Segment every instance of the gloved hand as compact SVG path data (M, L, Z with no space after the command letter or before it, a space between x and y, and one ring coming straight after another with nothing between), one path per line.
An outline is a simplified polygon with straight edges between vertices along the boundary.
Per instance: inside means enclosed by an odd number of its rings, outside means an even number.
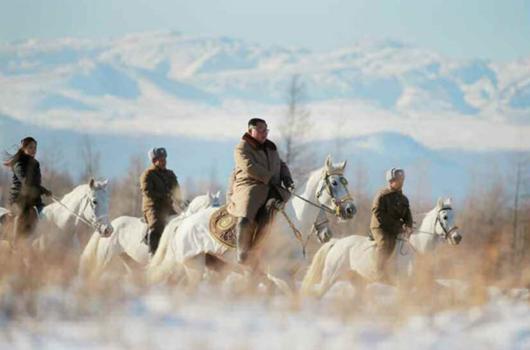
M51 197L53 195L51 191L43 187L42 188L42 194L48 197Z
M285 178L283 181L283 183L286 189L290 191L288 192L294 192L295 188L295 186L294 181L290 178Z

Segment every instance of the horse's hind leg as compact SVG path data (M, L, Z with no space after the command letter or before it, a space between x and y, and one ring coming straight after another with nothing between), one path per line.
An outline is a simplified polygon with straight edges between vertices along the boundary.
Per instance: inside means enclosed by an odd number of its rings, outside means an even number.
M328 256L325 263L322 273L321 283L316 287L316 296L320 298L334 285L345 272L345 265L346 259L342 257L337 260L333 259L333 257Z

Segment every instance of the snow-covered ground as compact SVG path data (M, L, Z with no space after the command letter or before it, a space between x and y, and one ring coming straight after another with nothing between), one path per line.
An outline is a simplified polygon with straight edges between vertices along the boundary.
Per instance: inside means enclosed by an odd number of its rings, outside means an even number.
M70 349L74 348L93 349L163 349L380 349L530 349L530 306L528 302L528 290L522 290L508 296L491 288L489 301L482 305L428 314L421 314L405 317L381 310L399 310L399 306L392 304L394 291L379 287L372 290L376 297L373 305L355 305L355 298L337 299L337 295L349 289L339 285L333 294L320 301L308 300L295 300L279 296L271 297L237 297L220 289L204 287L194 295L186 294L173 288L155 288L139 294L132 289L124 291L121 297L108 300L78 296L72 291L51 289L41 292L38 297L34 316L23 316L9 321L5 314L0 320L0 348Z

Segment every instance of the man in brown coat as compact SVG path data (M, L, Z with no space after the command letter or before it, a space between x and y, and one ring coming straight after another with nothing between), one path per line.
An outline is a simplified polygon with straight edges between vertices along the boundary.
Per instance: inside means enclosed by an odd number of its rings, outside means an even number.
M402 192L405 176L405 172L401 169L393 168L387 172L386 177L388 183L388 187L381 190L374 199L372 207L372 213L370 226L372 235L376 242L376 266L377 280L382 281L389 281L386 269L386 263L393 252L398 234L404 231L407 235L411 233L413 222L408 199Z
M142 205L144 216L148 226L146 241L149 247L149 251L153 256L158 246L161 235L167 222L168 217L176 214L173 205L173 199L179 199L179 185L174 172L166 168L167 151L163 148L153 148L149 153L152 164L141 176L140 182L142 194Z
M228 192L231 192L227 209L230 214L238 218L236 229L237 241L237 254L239 263L244 263L248 255L253 233L252 228L257 212L271 197L285 202L288 198L289 193L279 193L275 187L281 185L290 190L295 187L288 167L280 158L278 151L274 143L267 139L269 130L265 121L258 118L253 118L248 123L248 130L243 136L241 141L234 150L235 167Z

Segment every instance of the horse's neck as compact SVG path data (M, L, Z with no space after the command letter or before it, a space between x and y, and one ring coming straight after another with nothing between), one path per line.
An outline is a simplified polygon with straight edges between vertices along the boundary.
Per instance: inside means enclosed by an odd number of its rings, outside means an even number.
M44 207L42 214L48 221L53 223L60 229L64 231L68 231L76 229L76 227L82 224L71 212L81 215L82 206L84 202L84 188L76 188L61 199L61 203L69 209L67 211L64 207L58 203L53 203Z
M292 198L288 203L285 208L286 213L297 226L301 233L305 235L309 233L319 213L320 209L304 201L297 197L292 196ZM311 176L304 187L305 189L301 197L302 197L314 203L317 203L316 194L317 187L320 179L316 176Z
M410 238L409 241L411 244L419 253L424 254L435 249L437 240L436 239L436 234L435 229L437 213L435 209L434 209L427 213L420 226L417 232L413 233Z

